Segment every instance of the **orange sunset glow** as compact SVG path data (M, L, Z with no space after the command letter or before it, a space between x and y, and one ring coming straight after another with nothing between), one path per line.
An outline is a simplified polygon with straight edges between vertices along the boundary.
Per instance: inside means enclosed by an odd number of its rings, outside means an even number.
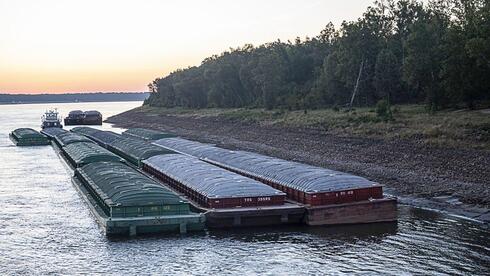
M338 5L336 1L309 1L307 5L302 1L250 1L246 4L230 1L132 1L96 0L76 1L48 0L44 1L24 0L14 1L0 0L0 93L47 93L109 91L146 91L148 83L156 77L162 77L177 69L197 65L206 57L249 42L255 45L279 39L284 40L316 35L331 20L337 25L343 20L355 19L372 2L367 0L347 0Z

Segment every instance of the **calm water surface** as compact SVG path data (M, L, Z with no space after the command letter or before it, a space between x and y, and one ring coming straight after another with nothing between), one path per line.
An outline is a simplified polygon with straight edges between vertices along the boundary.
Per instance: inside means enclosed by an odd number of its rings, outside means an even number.
M71 185L69 172L50 146L21 148L13 146L8 137L8 132L18 127L31 127L39 130L40 117L46 108L56 106L63 115L74 109L97 109L106 117L137 106L139 102L121 103L96 103L13 105L0 106L0 275L25 274L181 274L236 274L245 275L262 273L271 275L340 274L457 274L480 275L490 274L490 230L485 225L433 212L400 205L399 223L341 227L288 227L247 229L228 231L209 231L202 234L140 237L135 239L108 240L101 232L86 206ZM103 129L110 129L111 125L103 125Z

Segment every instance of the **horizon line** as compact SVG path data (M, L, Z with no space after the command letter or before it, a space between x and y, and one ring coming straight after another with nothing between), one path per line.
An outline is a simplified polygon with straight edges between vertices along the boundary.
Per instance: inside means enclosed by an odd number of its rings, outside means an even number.
M150 91L80 91L76 92L72 91L62 92L8 92L0 91L1 96L2 95L48 95L75 94L90 94L99 93L103 94L118 93L122 94L137 93L150 93Z

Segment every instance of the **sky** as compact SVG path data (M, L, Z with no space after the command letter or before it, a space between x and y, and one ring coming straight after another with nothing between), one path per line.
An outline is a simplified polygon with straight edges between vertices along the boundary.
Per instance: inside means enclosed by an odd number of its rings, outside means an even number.
M372 4L373 0L290 0L255 0L241 1L219 0L74 0L0 0L0 93L47 93L115 91L120 92L147 91L147 84L157 77L163 77L176 69L199 65L204 58L249 43L256 45L280 39L284 41L298 37L315 37L330 20L337 26L344 20L355 20Z

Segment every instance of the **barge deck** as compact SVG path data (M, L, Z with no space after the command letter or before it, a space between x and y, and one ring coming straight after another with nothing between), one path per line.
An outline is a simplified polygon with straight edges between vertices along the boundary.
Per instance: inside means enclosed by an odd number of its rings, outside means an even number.
M75 188L89 208L91 212L94 216L96 221L103 230L105 235L109 236L124 235L133 236L141 234L159 233L166 232L174 232L183 234L189 231L199 231L203 229L204 219L202 215L198 214L163 216L148 216L125 218L109 218L98 205L95 200L85 188L78 178L74 176L72 178L72 183Z
M30 128L20 128L11 132L9 135L10 140L17 146L34 146L49 145L49 141L47 137L37 131L34 130Z
M108 216L101 206L94 197L88 190L76 174L71 176L71 181L75 189L86 204L93 215L97 223L101 228L106 236L118 236L122 235L129 236L133 236L143 234L166 233L170 232L175 233L185 233L193 231L200 231L204 230L205 222L206 217L201 213L187 212L186 214L156 215L152 216L146 215L140 215L128 217L118 217ZM76 165L72 163L64 150L54 140L50 141L53 148L62 161L68 171L72 172L77 170ZM67 146L77 143L85 143L83 142L73 142ZM183 198L174 193L176 197L181 199ZM143 176L147 177L144 173L138 172ZM132 170L138 171L131 167L127 166ZM191 203L184 201L192 207ZM124 164L119 162L113 162L116 163Z

